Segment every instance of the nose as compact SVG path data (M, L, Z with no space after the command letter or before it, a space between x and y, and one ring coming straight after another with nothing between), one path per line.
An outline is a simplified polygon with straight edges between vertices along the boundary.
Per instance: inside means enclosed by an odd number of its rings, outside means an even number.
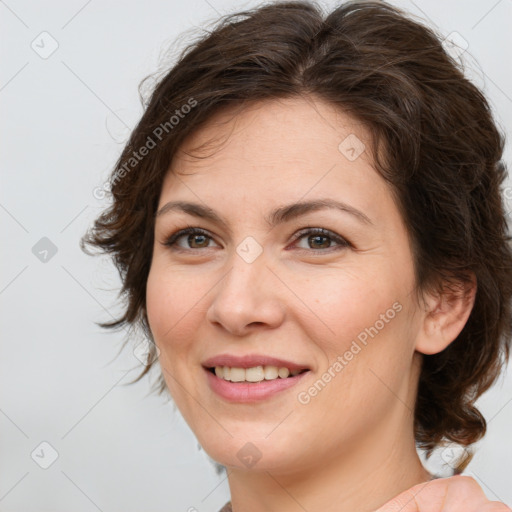
M279 291L283 288L280 282L268 265L263 253L255 261L248 263L237 254L234 254L231 267L221 280L212 290L213 298L206 315L210 322L236 336L243 336L257 329L277 328L283 321L285 314L284 300Z

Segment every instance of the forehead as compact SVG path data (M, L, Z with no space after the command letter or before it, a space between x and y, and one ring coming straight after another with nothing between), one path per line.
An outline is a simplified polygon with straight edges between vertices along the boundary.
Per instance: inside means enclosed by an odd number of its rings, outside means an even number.
M243 202L244 208L269 209L279 203L322 197L329 197L353 203L354 207L376 214L375 203L391 198L387 184L373 167L370 136L362 123L343 112L340 108L312 97L300 98L292 98L254 102L241 108L237 105L217 113L187 138L174 157L164 181L160 203L174 199L193 199L218 207L225 203Z
M337 107L311 96L255 101L243 106L237 105L224 109L216 113L185 139L174 156L169 171L188 174L220 169L224 163L226 170L232 169L239 173L256 171L271 167L279 174L286 173L290 167L307 173L310 168L316 175L322 167L327 171L333 164L361 171L362 167L373 169L370 149L371 143L370 136L363 124Z

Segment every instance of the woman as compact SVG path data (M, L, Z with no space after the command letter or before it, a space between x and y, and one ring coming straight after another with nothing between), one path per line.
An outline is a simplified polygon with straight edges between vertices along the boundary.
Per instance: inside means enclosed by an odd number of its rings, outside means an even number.
M431 451L449 441L468 447L483 436L487 424L473 402L494 383L510 350L512 259L500 186L504 180L503 143L482 93L466 79L433 33L386 3L356 2L343 4L326 17L310 2L275 3L225 18L208 36L187 48L173 68L159 81L110 178L113 205L97 219L85 242L112 254L123 280L126 308L123 316L105 327L140 326L153 343L143 377L158 355L162 372L159 391L168 391L205 451L227 469L232 500L223 511L428 511L510 511L506 505L488 501L474 480L461 476L435 480L420 463L417 447ZM459 461L455 474L462 473L468 459Z

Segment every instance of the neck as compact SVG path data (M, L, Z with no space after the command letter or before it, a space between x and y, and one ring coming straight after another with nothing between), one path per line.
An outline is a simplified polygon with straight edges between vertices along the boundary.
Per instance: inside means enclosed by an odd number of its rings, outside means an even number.
M270 470L264 470L256 472L229 469L229 482L233 512L300 512L318 510L325 512L370 512L376 510L394 497L410 487L429 480L431 476L422 465L413 444L398 451L394 446L384 457L369 463L369 453L358 455L348 454L301 473L280 473Z
M377 509L408 488L431 479L431 475L423 467L415 446L412 408L405 407L398 401L386 417L365 432L359 432L356 439L345 441L342 447L334 447L329 451L330 455L314 461L294 460L291 453L289 465L280 464L279 469L267 468L244 470L232 467L227 467L233 512L300 512L318 510L325 512L370 512Z

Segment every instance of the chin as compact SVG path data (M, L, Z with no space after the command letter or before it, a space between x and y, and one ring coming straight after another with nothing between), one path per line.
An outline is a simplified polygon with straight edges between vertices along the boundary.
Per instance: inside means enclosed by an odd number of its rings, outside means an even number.
M287 446L287 442L282 442L278 439L271 440L260 437L253 437L252 440L247 436L234 437L221 443L215 442L208 443L208 441L201 445L210 458L216 462L228 468L236 468L237 470L286 472L286 468L292 468L297 469L299 462L299 458L304 463L304 458L297 451L297 442L292 446Z

